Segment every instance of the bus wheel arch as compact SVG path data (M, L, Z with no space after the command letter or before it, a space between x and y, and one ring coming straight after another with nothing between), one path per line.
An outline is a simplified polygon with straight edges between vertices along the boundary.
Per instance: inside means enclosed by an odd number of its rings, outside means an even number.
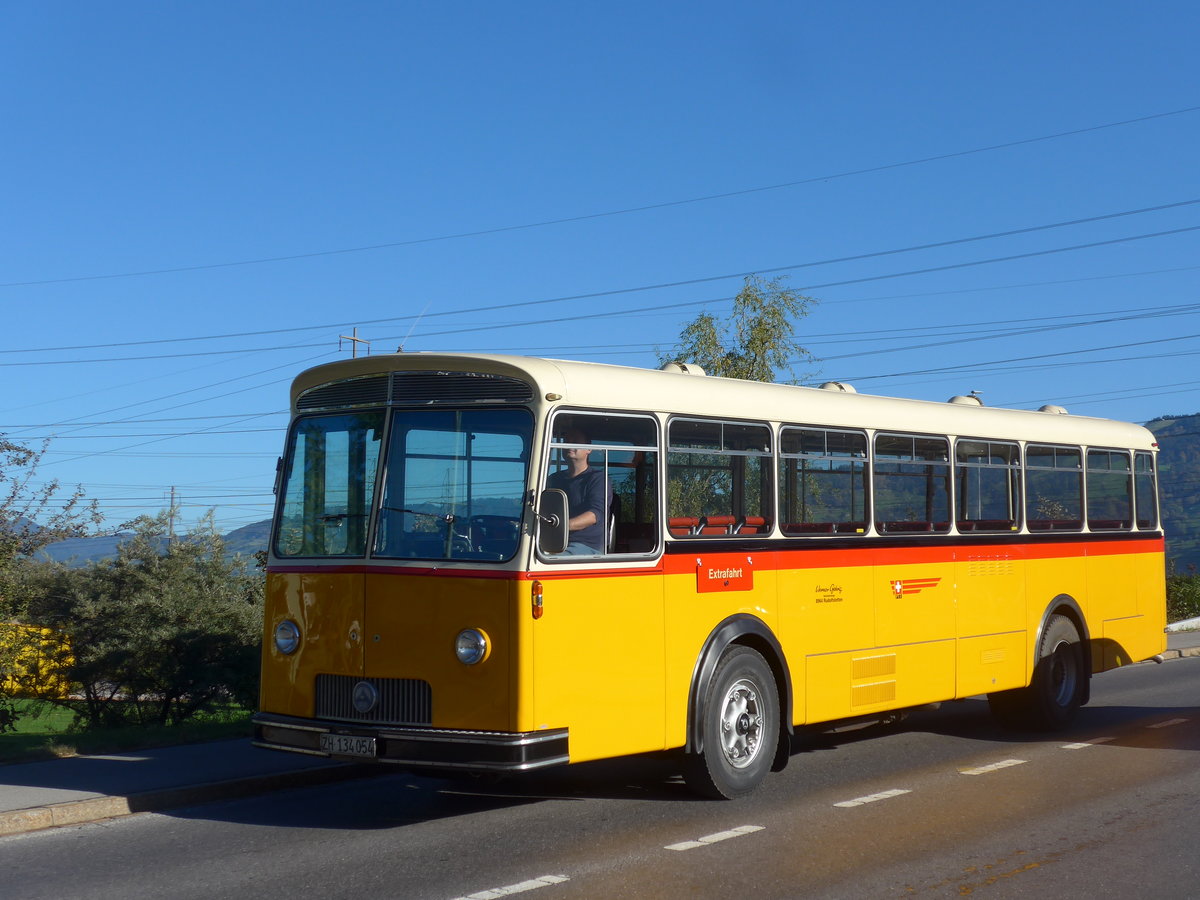
M792 688L790 674L780 643L761 619L742 614L726 618L709 635L694 667L688 702L687 738L684 750L689 786L707 796L732 798L751 791L768 771L782 770L790 757L792 733ZM754 727L755 761L749 772L731 772L732 759L720 760L725 749L716 738L721 721L740 718L744 732L747 728L745 716L737 717L741 703L754 707L750 712L775 720ZM750 699L744 689L770 691L772 697ZM771 746L759 746L758 741L770 742ZM734 768L745 768L744 762Z
M993 714L1000 722L1011 727L1041 731L1055 730L1066 726L1090 697L1091 662L1089 649L1090 639L1083 614L1075 600L1065 595L1056 598L1047 608L1040 623L1035 644L1035 657L1029 686L988 694L988 700Z
M1039 624L1038 639L1035 645L1040 648L1046 637L1047 630L1054 616L1066 617L1073 625L1079 638L1082 669L1082 677L1080 706L1087 704L1090 698L1090 683L1092 675L1091 637L1087 624L1087 619L1077 601L1069 595L1062 594L1056 597L1046 608Z

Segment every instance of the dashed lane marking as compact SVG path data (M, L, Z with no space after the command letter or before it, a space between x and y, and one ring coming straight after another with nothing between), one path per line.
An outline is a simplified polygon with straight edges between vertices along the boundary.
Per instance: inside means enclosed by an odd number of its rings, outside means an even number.
M570 881L569 877L562 875L546 875L508 886L493 888L467 895L455 900L496 900L539 888Z
M841 808L851 808L903 795L912 792L908 789L892 789L861 797L850 800L834 803L833 806Z
M1097 745L1114 741L1115 737L1097 737L1084 742L1070 743L1062 745L1060 749L1073 750L1085 749Z
M1190 720L1186 718L1175 718L1147 726L1149 728L1154 729L1163 728L1185 723Z
M666 845L664 849L680 851L694 849L722 841L763 830L764 826L750 825L744 825L725 831L720 832L695 839L670 845Z
M960 773L966 775L977 775L988 774L1006 768L1023 764L1027 762L1026 760L1014 759L1009 759L1003 761L983 766L964 769L960 769Z

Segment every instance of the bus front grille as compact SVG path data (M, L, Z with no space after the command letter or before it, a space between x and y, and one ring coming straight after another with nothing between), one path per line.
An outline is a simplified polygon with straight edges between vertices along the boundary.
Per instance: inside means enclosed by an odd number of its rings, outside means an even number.
M352 676L320 674L316 676L315 713L317 718L377 724L408 725L430 725L432 721L432 691L427 681L415 679L381 678L359 678ZM357 687L364 682L374 688L375 703L368 708L364 700L372 696L370 690L361 690ZM360 696L356 705L356 690Z

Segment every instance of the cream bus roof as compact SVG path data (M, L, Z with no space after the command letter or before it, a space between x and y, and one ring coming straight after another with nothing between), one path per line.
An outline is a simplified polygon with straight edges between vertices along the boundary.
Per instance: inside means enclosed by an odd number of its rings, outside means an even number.
M300 373L292 384L292 407L303 392L331 382L397 371L485 372L517 378L534 384L534 402L544 407L575 406L898 431L1144 449L1154 449L1155 436L1142 426L1109 420L1050 412L993 408L968 404L896 398L595 363L501 355L439 353L397 353L328 363Z

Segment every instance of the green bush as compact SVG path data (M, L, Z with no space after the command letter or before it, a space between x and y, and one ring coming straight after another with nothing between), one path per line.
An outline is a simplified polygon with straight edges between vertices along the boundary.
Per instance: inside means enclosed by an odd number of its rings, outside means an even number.
M136 521L134 537L120 546L117 558L82 569L45 566L27 604L29 621L63 632L67 639L58 661L71 686L71 696L45 699L73 710L83 728L104 728L125 725L177 724L229 702L253 708L257 696L263 577L246 560L226 560L223 542L210 523L179 539L169 539L166 515Z
M1167 577L1167 614L1168 622L1175 622L1200 617L1200 575L1193 574L1183 575L1175 574Z

